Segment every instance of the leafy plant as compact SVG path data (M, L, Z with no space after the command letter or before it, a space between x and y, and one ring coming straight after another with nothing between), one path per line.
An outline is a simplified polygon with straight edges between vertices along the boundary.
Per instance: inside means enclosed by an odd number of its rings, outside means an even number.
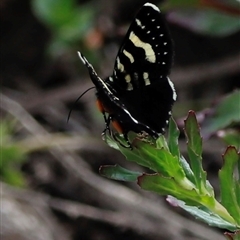
M215 197L214 189L207 179L207 175L202 166L202 139L194 111L190 111L185 123L185 133L187 140L187 147L189 162L180 154L178 143L179 131L172 118L169 126L169 133L167 141L162 135L156 142L150 143L145 141L135 136L130 136L133 143L133 151L123 147L118 143L114 142L109 136L105 139L110 145L124 154L128 161L132 161L153 171L155 173L143 173L130 171L119 166L101 166L100 173L105 176L112 179L124 181L136 181L141 188L150 191L163 195L168 195L167 201L171 204L182 208L194 216L210 225L235 232L240 229L240 182L239 178L240 174L240 155L234 146L229 146L223 155L223 167L219 172L219 176L221 196L219 202ZM122 137L117 135L118 141L124 141ZM238 177L234 176L234 171L237 171Z

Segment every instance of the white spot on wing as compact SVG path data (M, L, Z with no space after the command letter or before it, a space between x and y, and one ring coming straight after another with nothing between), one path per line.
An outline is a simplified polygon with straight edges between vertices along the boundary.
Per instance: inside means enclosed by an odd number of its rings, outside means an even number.
M128 73L125 77L125 79L127 83L127 90L133 90L133 87L131 83L131 77Z
M128 73L125 77L125 79L127 83L131 82L131 77Z
M146 43L142 41L138 38L139 37L135 35L134 32L131 32L129 37L132 42L136 47L140 47L141 48L145 51L146 59L148 61L154 63L156 62L156 57L152 47L149 43Z
M138 26L142 26L141 21L139 19L135 19L136 22Z
M124 55L128 57L131 63L135 62L134 61L133 55L127 51L125 50L123 50L123 53L126 54Z
M124 72L124 66L120 61L119 57L116 58L117 64L117 68L118 68L120 72Z
M128 83L127 90L129 91L133 90L133 87L131 83Z
M174 86L173 82L169 79L169 76L168 79L169 84L173 91L173 100L176 101L177 97L177 96ZM171 114L171 113L172 112L168 113Z
M151 7L156 11L160 12L159 8L153 4L149 3L145 3L147 4L144 4L144 6L148 6Z
M145 28L144 24L143 26L140 20L139 19L135 19L135 20L137 24L137 25L143 29L145 29Z
M146 72L143 73L143 78L146 86L151 84L149 77L149 74Z

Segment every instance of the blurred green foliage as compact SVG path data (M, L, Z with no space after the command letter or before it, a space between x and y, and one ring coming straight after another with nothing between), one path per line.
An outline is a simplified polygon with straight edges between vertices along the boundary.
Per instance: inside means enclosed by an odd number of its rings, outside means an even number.
M191 31L206 35L222 37L230 35L235 33L240 30L240 25L239 16L240 14L239 1L237 0L222 1L216 0L186 0L182 1L178 0L168 0L163 3L161 8L166 11L169 11L169 20L183 27L191 30Z
M1 141L0 145L1 153L0 176L1 180L9 184L16 186L21 187L25 186L25 180L23 175L21 172L20 167L23 162L26 158L25 154L23 152L13 140L13 136L14 126L13 122L8 120L2 120L0 123L0 135Z
M237 149L240 150L240 132L239 130L231 129L227 130L229 129L223 131L219 131L218 135L226 144L227 145L231 145L236 146Z
M239 149L240 141L240 134L238 128L234 129L234 127L240 125L240 90L236 90L222 98L216 105L212 107L204 120L202 124L202 132L203 136L209 136L214 133L219 132L218 136L222 138L226 143L230 145L235 145Z
M222 37L230 35L235 33L240 30L240 24L239 17L226 14L219 11L208 9L203 10L201 9L196 9L192 10L186 9L188 10L179 10L173 13L170 17L174 19L173 21L186 28L191 30L191 31L210 36L215 36Z
M81 43L89 30L93 28L94 24L94 18L97 9L94 6L94 2L92 1L82 4L78 4L76 0L32 0L32 8L35 15L39 18L41 22L51 30L52 37L49 47L49 51L52 56L58 56L70 51L72 49L76 50L76 49ZM239 8L236 0L231 0L230 2L226 2L224 6L220 8L214 5L212 6L208 6L207 1L199 0L186 0L182 1L176 0L167 0L159 7L164 11L169 11L169 17L170 21L174 22L181 26L202 34L218 36L225 36L234 33L240 29L240 25L239 16L230 13ZM225 7L227 11L225 13L224 8Z
M86 34L88 30L92 27L93 23L93 17L96 9L89 4L84 4L78 5L76 0L38 0L32 0L32 7L33 11L38 18L50 29L52 34L52 38L49 49L50 53L54 56L57 56L77 46L82 40Z

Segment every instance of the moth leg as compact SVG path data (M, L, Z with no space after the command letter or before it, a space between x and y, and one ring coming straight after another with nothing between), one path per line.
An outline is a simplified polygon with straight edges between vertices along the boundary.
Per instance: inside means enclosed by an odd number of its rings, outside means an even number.
M113 116L111 115L106 116L105 112L103 112L103 114L105 122L105 128L102 133L103 138L105 136L107 131L108 131L109 135L117 142L123 147L126 148L130 148L131 150L133 149L131 144L128 138L127 132L123 134L125 141L126 139L127 145L127 146L123 144L118 140L113 132L110 127L111 120L112 122L113 120Z
M112 132L110 128L111 117L109 114L107 117L104 111L103 113L105 124L105 128L102 133L103 136L105 136L107 131L108 131L111 137L112 133Z
M115 135L114 133L112 136L114 140L118 143L119 143L119 145L125 148L130 148L132 151L133 149L132 145L129 140L127 134L124 134L124 139L126 140L127 144L128 145L125 145L118 140Z
M126 141L128 145L128 149L129 147L132 151L133 149L132 144L130 143L127 133L124 133L124 138Z

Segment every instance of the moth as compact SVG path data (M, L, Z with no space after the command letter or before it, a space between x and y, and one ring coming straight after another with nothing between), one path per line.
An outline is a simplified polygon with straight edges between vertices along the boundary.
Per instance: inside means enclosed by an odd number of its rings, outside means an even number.
M116 57L112 75L104 79L99 77L93 67L82 54L78 52L80 58L88 70L91 79L96 89L97 104L99 109L103 114L106 126L105 132L110 129L110 123L114 127L117 132L121 133L129 144L128 135L129 131L142 134L146 134L156 139L165 132L165 128L171 115L171 110L174 102L177 96L174 87L168 76L171 70L173 54L173 46L169 32L164 19L158 7L150 3L144 4L135 17L129 28Z

